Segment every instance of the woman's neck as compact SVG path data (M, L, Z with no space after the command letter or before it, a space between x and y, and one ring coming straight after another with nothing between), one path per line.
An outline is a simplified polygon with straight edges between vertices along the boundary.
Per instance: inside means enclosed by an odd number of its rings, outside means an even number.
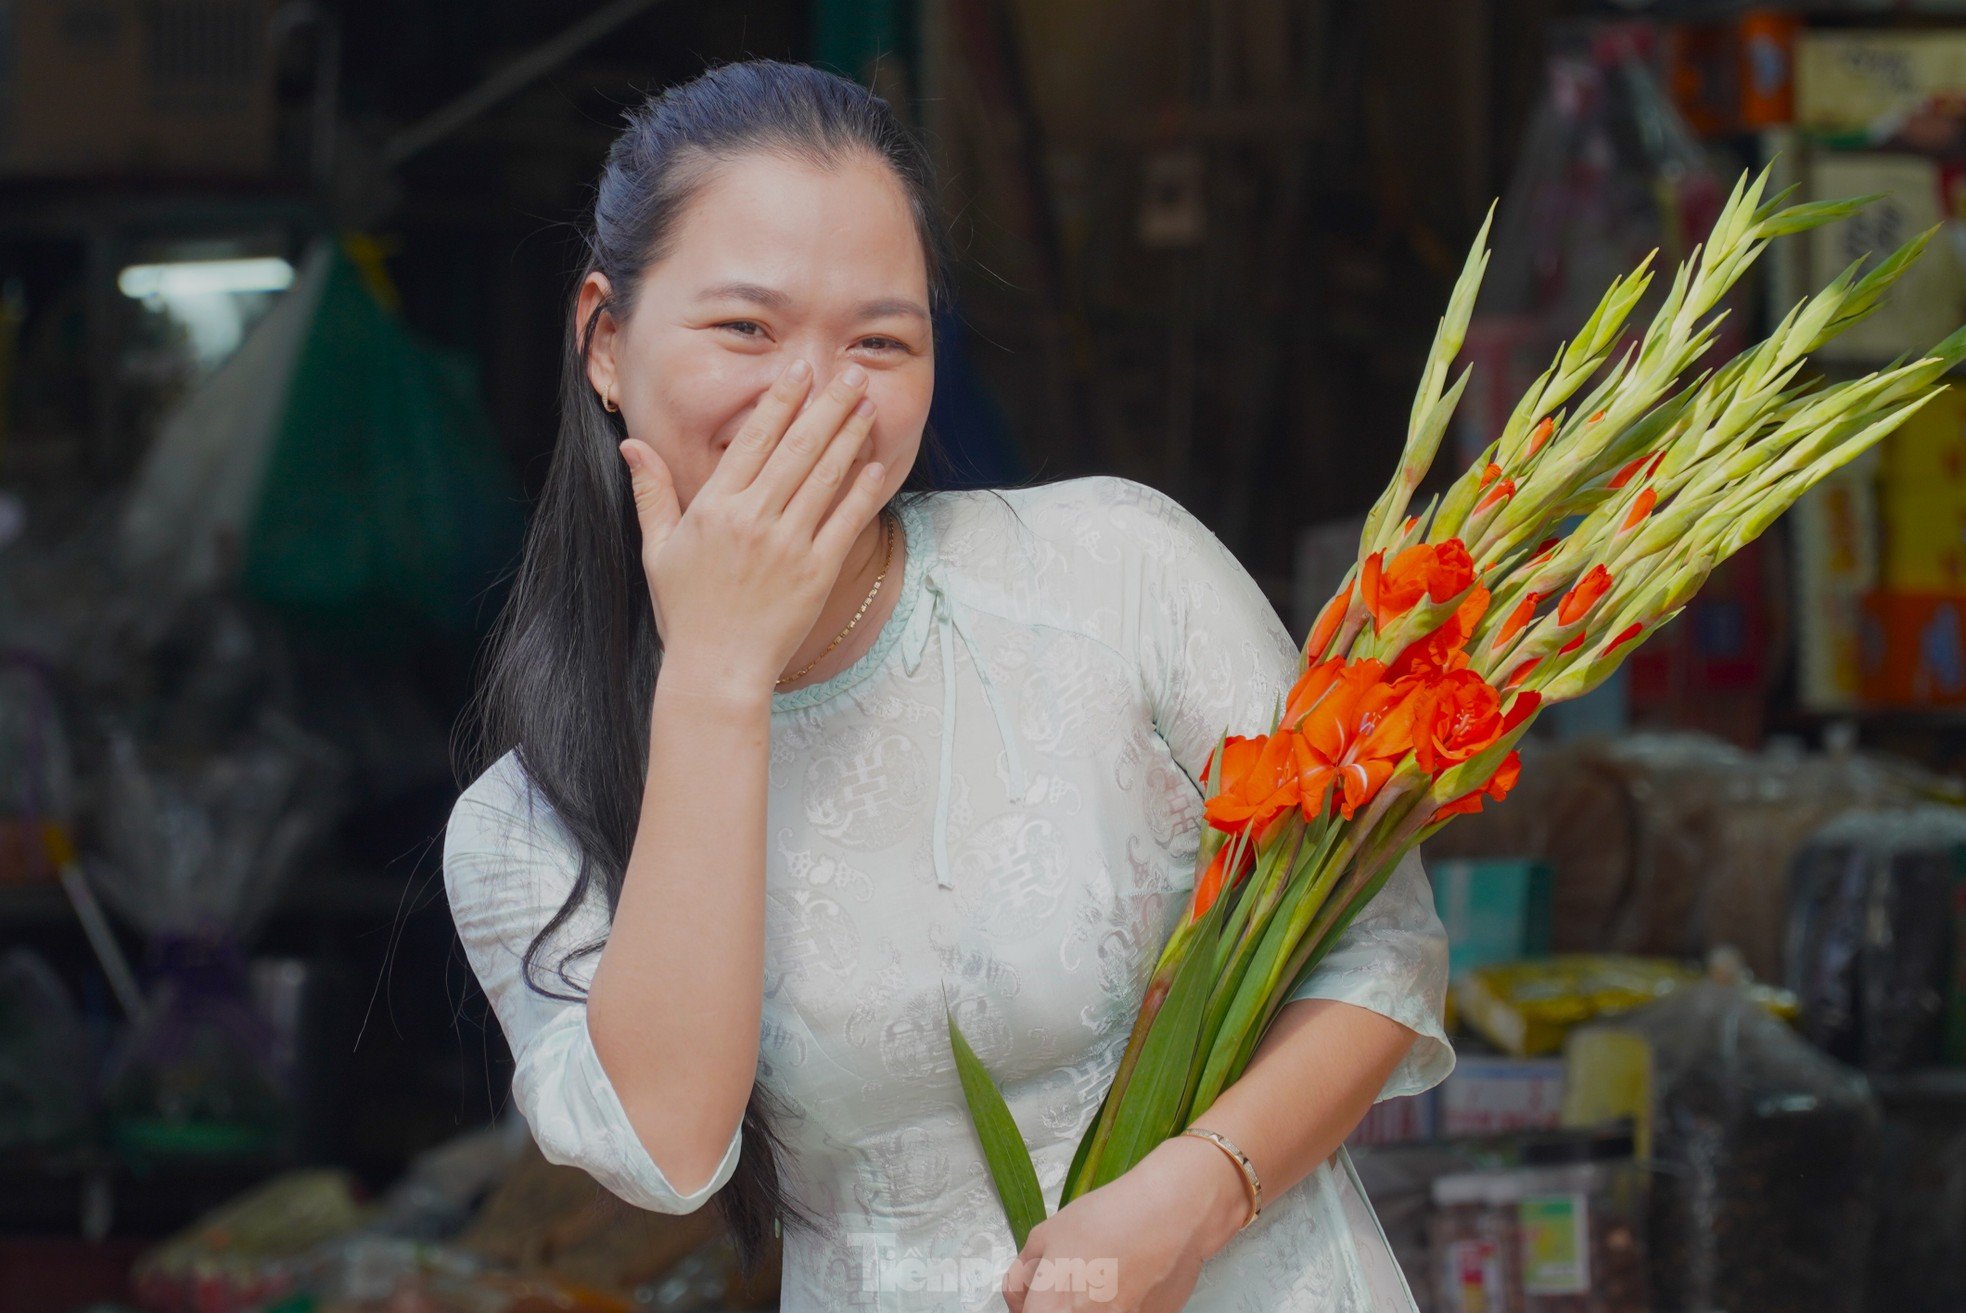
M860 609L882 570L886 551L883 533L892 534L893 548L880 589L851 631L804 674L777 687L779 693L825 681L845 669L870 650L897 598L905 560L906 540L897 516L884 511L864 528L849 552L843 569L807 636L781 674L798 671L819 656Z

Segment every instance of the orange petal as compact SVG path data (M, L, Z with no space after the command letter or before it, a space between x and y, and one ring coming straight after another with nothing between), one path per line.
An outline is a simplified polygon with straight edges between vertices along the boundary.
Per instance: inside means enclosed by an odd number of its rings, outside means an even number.
M1498 631L1490 650L1498 649L1514 638L1534 617L1537 606L1542 599L1541 594L1532 591L1526 595L1523 601L1512 611Z
M1475 509L1476 513L1484 512L1494 505L1514 495L1516 488L1515 482L1508 478L1501 478L1477 504Z
M1642 623L1634 622L1616 636L1603 650L1603 654L1607 655L1623 644L1638 637L1644 628Z
M1188 920L1192 922L1206 914L1223 891L1237 883L1254 868L1255 861L1254 846L1240 845L1241 855L1232 878L1228 866L1229 850L1237 844L1225 843L1216 853L1210 865L1196 884L1188 911Z
M1321 612L1305 647L1312 660L1321 659L1331 641L1335 637L1350 606L1353 588L1353 584L1348 582L1341 591L1328 602Z
M1541 697L1537 691L1529 690L1516 695L1503 719L1501 732L1505 735L1511 732L1534 714L1540 705Z
M1526 450L1526 455L1533 458L1554 434L1554 417L1545 417L1531 433Z
M1520 779L1520 754L1512 750L1498 766L1496 771L1482 787L1440 806L1429 818L1429 824L1436 823L1455 815L1478 813L1483 809L1484 796L1502 802Z
M1426 586L1428 595L1436 602L1444 602L1462 593L1477 580L1474 562L1465 545L1459 538L1450 538L1435 546L1426 565Z
M1635 476L1651 457L1647 455L1642 455L1628 463L1618 471L1608 483L1608 488L1615 490L1623 487Z
M1656 491L1650 487L1642 489L1633 507L1621 525L1620 533L1628 532L1647 517L1655 506L1658 500Z
M1316 709L1342 674L1345 664L1342 659L1332 658L1308 666L1293 685L1287 697L1283 724L1293 730L1299 729L1304 718Z
M1496 771L1481 791L1496 801L1503 801L1519 781L1521 766L1520 752L1511 750Z
M1361 600L1376 620L1380 612L1380 596L1384 567L1384 551L1380 550L1370 554L1362 564L1359 583Z
M1358 809L1370 803L1393 773L1394 763L1382 758L1347 766L1341 773L1342 797L1339 808L1340 814L1346 820L1353 819Z
M1613 581L1611 574L1601 563L1592 567L1562 599L1557 612L1557 622L1563 626L1571 625L1581 618L1609 591Z

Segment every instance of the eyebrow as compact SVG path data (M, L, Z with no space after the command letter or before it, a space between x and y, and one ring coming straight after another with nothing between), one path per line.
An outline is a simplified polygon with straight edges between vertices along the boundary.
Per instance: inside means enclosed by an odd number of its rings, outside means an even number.
M700 301L727 298L743 300L782 312L789 307L790 297L778 290L750 282L734 281L709 286L699 291L696 298ZM918 302L905 298L892 297L869 300L856 308L860 318L875 318L894 315L913 317L926 322L931 318L928 313Z

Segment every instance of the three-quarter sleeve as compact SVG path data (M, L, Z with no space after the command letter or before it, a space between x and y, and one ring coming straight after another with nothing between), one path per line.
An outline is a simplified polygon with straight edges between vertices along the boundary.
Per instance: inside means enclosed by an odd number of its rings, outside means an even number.
M1267 734L1301 668L1301 650L1260 587L1214 533L1168 495L1127 480L1113 480L1122 486L1115 500L1139 544L1138 582L1131 582L1142 670L1158 729L1180 767L1205 792L1199 773L1224 734ZM1455 1061L1442 1025L1448 980L1448 938L1434 906L1430 884L1417 852L1408 855L1288 1001L1331 999L1363 1007L1398 1021L1420 1036L1377 1097L1381 1099L1422 1092L1447 1077Z
M516 754L508 754L465 790L453 809L446 832L443 871L452 916L468 960L502 1028L515 1061L511 1094L546 1160L581 1168L618 1197L649 1211L677 1214L694 1212L731 1178L740 1154L743 1128L736 1129L711 1179L687 1193L679 1192L649 1155L597 1055L588 1028L585 1002L542 994L524 978L523 957L529 944L565 902L579 872L578 850L548 804L527 786ZM609 918L598 889L562 924L535 957L534 981L557 994L585 994L600 953L590 952L567 963L564 981L557 970L568 949L605 937Z
M1288 997L1287 1003L1310 999L1330 999L1368 1008L1403 1024L1419 1036L1382 1088L1378 1100L1421 1093L1445 1080L1456 1061L1442 1024L1449 979L1448 939L1435 907L1430 883L1416 849L1407 854L1310 975Z

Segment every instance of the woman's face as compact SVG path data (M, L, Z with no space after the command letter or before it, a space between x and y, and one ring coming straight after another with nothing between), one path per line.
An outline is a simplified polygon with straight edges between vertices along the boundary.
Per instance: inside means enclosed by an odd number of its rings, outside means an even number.
M808 361L813 371L807 402L851 364L864 368L876 410L868 451L856 459L848 480L873 458L884 462L883 502L901 486L917 456L934 386L925 256L904 192L888 168L872 155L858 155L836 169L822 169L757 152L717 165L676 226L673 250L644 271L625 324L604 313L597 325L588 359L588 377L597 392L618 402L629 435L648 443L667 464L685 508L775 380L795 359ZM608 285L597 272L582 286L577 314L584 324Z

